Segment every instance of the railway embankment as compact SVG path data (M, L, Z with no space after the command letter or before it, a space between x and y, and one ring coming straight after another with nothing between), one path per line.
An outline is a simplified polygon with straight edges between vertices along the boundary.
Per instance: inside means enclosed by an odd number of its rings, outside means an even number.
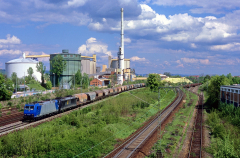
M43 157L47 156L62 157L72 157L76 156L85 157L102 157L112 150L116 144L119 144L136 130L143 125L145 121L146 121L158 111L155 106L159 94L151 92L147 89L144 88L130 92L125 92L121 94L113 99L109 99L85 108L81 110L74 111L70 114L42 124L32 129L32 127L9 134L0 138L0 155L8 157L17 156L31 157L38 156ZM173 91L169 91L161 94L162 102L162 108L166 107L175 97L175 93Z
M205 142L204 140L203 156L206 157L213 157L224 158L226 157L239 158L240 152L239 148L240 144L240 109L239 107L237 108L232 105L228 104L222 104L222 102L218 108L219 109L212 109L210 104L207 102L208 96L206 92L205 95L205 103L204 110L205 108L204 114L205 112L204 136Z

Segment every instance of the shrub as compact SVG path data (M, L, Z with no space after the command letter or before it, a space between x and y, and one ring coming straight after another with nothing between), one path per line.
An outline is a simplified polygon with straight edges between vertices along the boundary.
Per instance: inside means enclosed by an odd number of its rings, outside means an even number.
M52 88L52 82L51 81L47 81L46 85L46 89L51 90Z
M11 107L12 106L12 102L8 102L7 105Z
M3 107L1 103L0 102L0 111Z
M21 108L20 104L17 104L16 108L19 109Z

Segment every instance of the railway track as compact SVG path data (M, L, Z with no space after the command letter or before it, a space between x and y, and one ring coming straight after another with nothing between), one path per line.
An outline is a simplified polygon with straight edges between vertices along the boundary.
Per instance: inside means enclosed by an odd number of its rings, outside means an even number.
M202 129L203 111L203 96L202 91L200 95L198 93L199 98L197 108L197 115L195 119L194 127L192 132L192 136L191 138L189 151L188 156L188 158L200 158L202 157L201 153L202 147ZM193 93L197 94L196 92Z
M28 122L24 122L21 121L14 123L1 127L0 128L0 136L1 134L2 133L13 130L17 129L17 128L28 124Z
M119 95L120 94L115 94L106 98L103 98L97 101L90 103L89 103L85 105L79 106L70 110L64 112L48 117L42 119L37 121L31 122L18 121L20 120L17 117L13 118L12 118L8 116L9 120L4 120L6 121L4 126L0 126L0 137L4 136L2 135L7 135L7 134L17 130L23 129L31 127L35 127L45 122L50 121L58 117L63 117L61 116L66 115L72 112L73 111L85 108L86 107L91 106L98 103L102 102L115 97ZM135 89L130 90L127 92L139 89L141 89L142 88L137 88ZM20 117L23 118L23 114L22 113ZM16 122L11 122L12 119L12 121L14 120ZM1 125L1 121L0 123Z
M135 137L131 139L127 142L123 143L120 149L113 157L116 158L127 158L134 157L134 156L144 144L144 143L148 142L146 140L156 131L159 126L159 116L161 119L160 124L162 124L165 120L171 113L175 108L182 100L183 96L183 92L178 88L177 87L178 95L178 96L172 104L166 108L165 109L161 114L161 115L156 116L150 123L139 131Z
M19 113L17 113L1 117L0 120L0 127L5 126L5 125L20 121L21 120L23 119L23 112Z

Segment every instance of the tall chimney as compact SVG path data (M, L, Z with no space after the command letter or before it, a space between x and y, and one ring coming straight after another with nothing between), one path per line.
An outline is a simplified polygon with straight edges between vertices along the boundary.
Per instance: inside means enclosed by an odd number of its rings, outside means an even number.
M124 11L122 7L121 10L121 46L119 50L118 57L118 66L120 67L118 67L121 72L118 72L118 84L121 84L121 86L123 82L123 78L124 62L124 26L123 13Z

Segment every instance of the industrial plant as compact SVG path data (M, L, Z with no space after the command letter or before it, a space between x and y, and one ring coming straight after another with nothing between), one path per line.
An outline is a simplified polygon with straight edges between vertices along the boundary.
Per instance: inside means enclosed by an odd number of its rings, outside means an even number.
M125 59L124 56L124 11L122 7L121 9L121 45L117 54L117 58L113 59L110 55L108 58L108 65L103 65L100 67L96 67L97 63L97 57L95 53L93 56L83 56L80 54L74 54L69 52L69 50L65 49L62 50L62 53L58 53L47 55L27 55L23 54L23 58L19 59L15 59L10 61L6 63L6 69L7 77L11 77L12 73L16 71L17 77L21 78L27 75L27 71L31 66L34 72L33 75L36 80L41 81L41 74L36 70L36 66L38 62L38 58L49 58L50 64L50 79L53 85L55 85L56 78L56 74L52 73L54 61L53 59L56 55L60 55L66 63L66 67L63 71L61 75L59 76L58 80L61 85L67 85L67 88L70 88L71 86L74 75L79 71L83 74L86 73L90 78L94 78L90 85L95 86L106 86L111 83L111 79L110 75L115 75L117 78L117 84L122 85L125 80L132 80L133 76L133 72L131 71L130 64L130 59ZM102 71L101 69L102 66Z

